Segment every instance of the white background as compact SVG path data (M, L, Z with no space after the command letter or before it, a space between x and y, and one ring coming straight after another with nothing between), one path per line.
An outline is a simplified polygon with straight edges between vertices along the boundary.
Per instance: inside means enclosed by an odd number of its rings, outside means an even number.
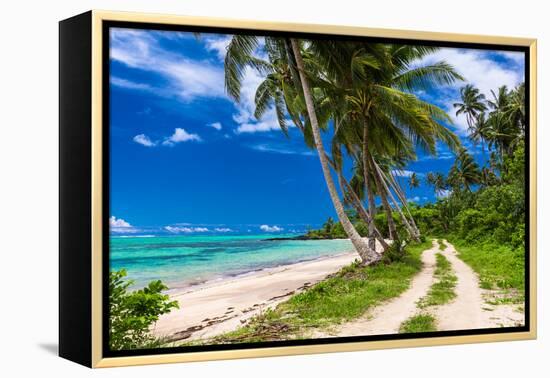
M1 2L0 107L0 254L0 375L6 377L31 376L171 377L344 377L348 375L367 377L419 376L426 377L493 377L548 376L550 351L548 320L549 261L546 252L550 243L544 237L550 229L548 190L549 136L546 126L549 114L550 21L542 0L486 1L476 0L446 1L395 0L361 1L342 0L322 1L276 0L272 1L214 0L173 0L39 1L14 0ZM463 33L533 37L538 38L539 130L539 282L539 340L532 341L347 353L111 369L92 371L56 357L57 340L58 154L58 81L58 21L90 9L121 10L309 23L319 23Z

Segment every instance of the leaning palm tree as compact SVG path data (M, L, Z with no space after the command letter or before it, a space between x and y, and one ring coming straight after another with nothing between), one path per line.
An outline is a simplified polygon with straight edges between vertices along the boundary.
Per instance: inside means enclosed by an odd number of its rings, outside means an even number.
M434 84L449 83L461 78L448 64L441 62L429 67L410 68L415 61L435 49L430 47L388 45L353 42L309 41L305 44L295 39L265 38L265 45L269 52L268 63L252 56L258 42L252 37L241 38L237 35L230 44L226 58L226 85L229 94L238 100L244 67L251 66L267 76L276 72L269 80L276 85L266 84L262 95L257 96L257 106L267 98L283 103L289 116L303 133L306 143L317 150L328 190L341 223L365 263L378 259L372 244L365 245L346 215L331 174L330 165L321 137L321 130L325 130L331 121L334 126L336 119L343 129L353 128L355 137L352 158L358 159L363 171L363 181L369 202L369 213L372 220L375 209L373 197L377 193L380 197L392 231L392 211L388 198L391 194L378 166L377 158L391 156L395 153L414 155L413 146L418 146L431 153L435 153L435 142L440 139L456 149L458 138L442 125L441 121L449 121L447 114L442 110L417 98L408 91L418 88L426 88ZM369 240L374 241L374 234L369 231ZM371 220L368 231L373 230Z
M383 251L386 251L389 246L387 242L384 239L381 233L376 227L370 213L366 211L362 202L362 198L364 195L363 185L361 184L357 185L357 180L361 181L363 179L361 174L354 174L350 183L344 176L343 171L343 159L339 141L334 138L332 144L332 158L327 157L328 160L331 166L336 173L341 192L343 193L344 201L355 209L357 214L368 226L373 228L373 234L380 244ZM372 248L376 247L374 243ZM354 179L356 183L352 183ZM357 170L355 166L354 171Z
M333 204L344 229L352 241L362 259L366 263L371 263L380 258L376 253L372 255L372 250L361 238L348 218L338 194L331 174L329 165L322 140L319 124L311 90L307 76L306 68L303 60L300 42L294 38L290 41L302 87L303 94L315 144L317 149L323 173Z
M448 84L463 79L447 63L441 62L428 66L414 67L413 62L436 50L430 47L416 46L389 45L355 42L327 42L323 44L311 44L311 51L318 65L324 67L325 76L317 80L316 84L324 94L325 100L333 103L334 118L339 119L341 125L340 129L355 128L356 144L359 148L360 164L363 170L364 182L371 214L375 211L374 195L378 194L387 218L390 237L396 236L396 228L390 203L392 195L378 166L377 157L385 158L399 154L408 154L410 159L414 157L414 148L418 146L431 153L435 153L435 141L441 140L456 149L459 141L454 134L444 127L441 121L450 122L447 114L442 110L428 103L422 101L409 92L416 89L425 89L440 84ZM374 237L370 234L370 241Z
M286 111L298 127L305 133L309 133L318 154L328 191L338 217L342 226L355 248L364 264L371 264L381 258L361 237L349 219L339 195L331 173L329 164L321 136L320 124L315 106L315 101L310 86L306 68L302 55L302 47L300 41L293 39L269 37L265 37L265 45L268 52L268 62L255 56L255 51L259 44L257 37L240 35L234 35L228 47L225 59L225 80L226 92L239 102L241 85L246 67L253 67L266 76L270 83L259 87L256 95L257 116L261 115L262 109L266 110L265 103L270 99L274 99L278 115L282 113L282 106L283 102ZM279 122L284 132L284 116L279 116ZM304 123L308 124L307 131Z
M469 132L473 130L476 120L479 114L487 110L487 106L485 104L485 96L475 87L471 84L467 84L466 86L462 87L460 91L461 97L461 102L454 103L453 106L457 108L456 115L465 114Z

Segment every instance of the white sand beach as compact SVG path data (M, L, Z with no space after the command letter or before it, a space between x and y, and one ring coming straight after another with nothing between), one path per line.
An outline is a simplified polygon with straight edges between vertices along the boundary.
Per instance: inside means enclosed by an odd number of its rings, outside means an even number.
M211 282L178 290L170 294L171 298L179 302L180 308L160 318L153 331L155 335L168 338L174 341L188 341L212 337L233 330L250 318L267 309L272 308L289 297L322 280L328 275L353 262L357 257L357 253L347 253L263 270L239 276Z

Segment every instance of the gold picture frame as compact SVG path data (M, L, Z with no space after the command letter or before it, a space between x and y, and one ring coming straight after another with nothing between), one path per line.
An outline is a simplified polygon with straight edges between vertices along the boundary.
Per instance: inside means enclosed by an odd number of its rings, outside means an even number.
M264 22L215 18L120 12L93 10L85 15L90 27L90 82L91 90L89 107L90 115L90 189L91 198L89 203L91 219L89 233L89 265L77 269L88 269L90 294L84 297L90 304L89 330L90 356L84 362L64 351L61 345L61 355L94 368L151 364L274 356L413 347L535 339L537 335L536 266L536 214L537 210L536 149L536 97L537 43L535 39L432 32L329 25ZM529 284L529 330L524 332L498 333L384 340L291 346L282 346L248 349L205 351L185 353L159 354L116 357L104 357L103 346L104 308L102 307L104 290L103 283L103 260L104 218L103 197L104 137L103 90L104 44L103 23L112 21L151 24L178 25L285 32L316 33L343 36L375 37L392 39L516 46L528 48L529 63L526 80L529 84L529 204ZM69 279L61 279L62 292ZM61 304L61 312L67 311L67 307ZM66 321L69 314L59 321ZM67 333L63 338L70 338Z

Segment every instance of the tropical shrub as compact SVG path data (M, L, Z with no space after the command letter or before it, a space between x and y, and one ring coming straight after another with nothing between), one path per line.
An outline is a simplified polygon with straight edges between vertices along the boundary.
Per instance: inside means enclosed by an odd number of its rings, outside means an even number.
M151 281L145 288L134 291L128 293L128 288L133 284L133 280L125 280L126 272L123 268L122 270L109 272L109 345L112 350L120 350L158 347L162 342L150 334L150 327L158 320L160 315L168 313L175 308L179 308L178 301L169 301L169 296L161 293L168 287L159 280Z

